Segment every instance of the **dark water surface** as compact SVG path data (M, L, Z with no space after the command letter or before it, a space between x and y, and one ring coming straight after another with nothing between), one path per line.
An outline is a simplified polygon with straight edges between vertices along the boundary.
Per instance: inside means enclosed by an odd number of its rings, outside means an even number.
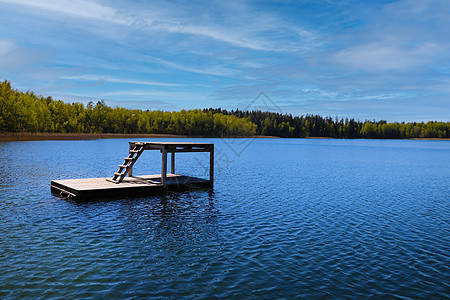
M450 297L450 143L446 141L326 140L294 139L244 139L232 140L210 139L179 139L175 141L202 141L216 143L215 191L198 191L82 203L58 198L50 193L50 180L55 179L110 176L128 151L128 140L112 139L92 141L41 141L0 143L0 298L72 298L89 297L114 299L133 298L267 298L407 298L440 299ZM177 155L177 173L207 177L208 157L198 153ZM145 152L135 166L135 174L151 174L160 172L159 154Z

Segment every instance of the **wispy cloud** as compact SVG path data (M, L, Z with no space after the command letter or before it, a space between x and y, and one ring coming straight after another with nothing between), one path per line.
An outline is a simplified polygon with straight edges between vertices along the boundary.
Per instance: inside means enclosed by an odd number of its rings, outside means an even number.
M0 0L0 2L53 12L63 15L118 24L150 32L159 32L190 35L200 38L208 38L216 41L251 50L266 51L296 51L310 47L313 42L317 40L314 34L293 24L288 23L272 15L267 14L263 17L254 17L245 5L239 5L238 9L243 11L234 11L235 5L228 7L221 3L220 8L226 11L220 13L224 23L201 22L197 18L192 16L189 10L185 11L185 6L169 5L169 3L151 3L143 12L130 9L126 11L122 8L105 5L93 0L43 0L39 1L27 0ZM170 9L164 8L168 5ZM293 37L297 41L292 41Z
M157 100L134 101L132 100L118 101L110 99L105 100L107 104L113 107L122 107L134 109L138 108L138 109L161 110L176 110L178 107L169 101Z
M16 69L24 67L32 67L36 63L43 60L46 56L39 51L32 51L22 47L12 40L8 39L0 39L0 76L7 75L2 73L12 69Z
M50 11L66 15L96 20L109 22L126 25L130 25L132 23L132 19L121 17L117 12L113 7L104 5L94 1L84 0L41 0L37 1L31 0L0 0L0 2L23 6Z
M77 75L75 76L61 76L60 78L65 80L88 81L97 81L115 83L131 84L140 85L160 86L169 87L175 87L186 86L183 84L174 83L158 82L150 81L134 80L119 78L109 76L97 75Z
M13 41L5 39L1 39L3 40L0 40L0 57L3 57L7 55L17 48Z
M144 102L152 99L166 102L159 104L180 108L232 106L242 108L262 91L273 97L286 112L321 113L325 114L337 112L346 116L363 115L365 107L375 117L380 117L401 106L392 104L409 102L409 106L424 107L423 98L442 106L436 114L449 109L450 47L450 2L445 0L341 1L334 0L308 1L245 1L197 0L188 2L160 0L145 1L81 0L0 0L0 27L5 28L0 39L0 77L16 80L16 86L25 87L47 95L69 93L82 97L86 95L130 103ZM429 116L437 105L430 105Z
M246 37L236 32L231 32L226 29L221 29L212 27L195 25L172 22L158 21L156 22L151 22L147 23L148 29L153 30L158 30L167 32L193 35L207 37L222 42L228 43L238 47L248 48L254 50L261 50L265 51L273 49L273 46L255 38Z
M222 76L230 76L236 73L233 69L225 68L220 66L210 67L193 67L183 64L181 64L166 60L162 58L156 57L146 57L150 60L164 66L175 69L189 72L209 75Z
M103 95L106 96L110 97L115 96L140 96L151 97L164 98L175 99L173 98L179 99L183 99L197 97L204 98L204 95L196 95L192 93L188 92L173 92L159 91L137 90L121 90L123 91L108 92Z
M440 48L439 46L433 43L426 43L416 46L400 45L396 45L391 42L379 41L381 42L372 42L365 44L353 46L338 52L332 56L332 61L346 65L354 69L368 71L406 70L429 63Z
M354 34L341 41L341 49L330 57L332 63L338 63L353 69L371 72L404 71L410 72L412 70L425 69L436 64L441 64L444 57L448 56L450 48L450 35L447 29L450 25L450 20L446 17L450 11L450 2L439 0L429 0L425 1L419 0L400 0L388 4L381 10L365 20L368 24L358 29Z

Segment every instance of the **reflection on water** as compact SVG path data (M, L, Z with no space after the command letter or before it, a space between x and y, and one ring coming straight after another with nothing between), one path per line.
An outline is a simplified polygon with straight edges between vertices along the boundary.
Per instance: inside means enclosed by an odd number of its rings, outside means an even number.
M216 144L217 153L227 154L228 164L216 164L215 191L169 192L146 197L107 199L81 202L61 199L50 194L50 179L110 176L127 151L127 140L15 142L0 144L0 298L34 298L38 297L71 298L87 297L106 298L146 297L167 298L205 298L214 296L224 298L349 298L375 297L406 298L448 298L450 277L450 225L449 184L450 146L447 142L411 141L257 139L243 151L228 152L230 143L219 140L205 140ZM182 157L177 168L187 175L206 176L195 155ZM149 155L135 169L135 174L159 173Z

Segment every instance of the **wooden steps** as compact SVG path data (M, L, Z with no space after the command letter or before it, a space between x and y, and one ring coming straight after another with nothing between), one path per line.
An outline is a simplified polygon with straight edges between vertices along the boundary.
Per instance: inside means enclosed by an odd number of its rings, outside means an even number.
M128 157L124 157L124 163L120 165L118 171L113 173L115 174L114 175L112 179L108 179L106 180L117 184L118 183L122 182L125 177L128 173L144 150L143 143L134 143L132 149L130 148Z

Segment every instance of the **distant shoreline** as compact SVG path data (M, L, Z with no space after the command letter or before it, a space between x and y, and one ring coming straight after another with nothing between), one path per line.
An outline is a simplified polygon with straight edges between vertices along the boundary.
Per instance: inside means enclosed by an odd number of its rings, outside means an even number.
M409 138L406 140L435 140L450 141L450 138Z
M161 134L129 134L107 133L91 133L93 134L85 133L0 133L0 141L4 142L7 141L28 141L51 140L84 140L107 139L116 139L127 138L131 139L152 138L158 139L159 138L211 138L204 136L191 136L183 135ZM450 141L448 138L413 138L409 139L398 139L401 140L435 140ZM250 137L241 137L244 138L280 138L275 136L252 136ZM310 137L307 139L332 139L329 137ZM212 137L216 139L221 137Z
M207 138L209 137L201 136L173 135L171 134L130 134L108 133L0 133L0 141L28 141L51 140L85 140L108 139L118 139L127 138L131 139L152 138L158 139L159 138ZM252 138L279 138L272 136L252 136Z
M52 140L89 140L102 139L125 138L129 138L133 139L146 138L190 138L190 136L177 135L165 134L126 134L104 133L40 133L0 133L0 141L17 141Z

